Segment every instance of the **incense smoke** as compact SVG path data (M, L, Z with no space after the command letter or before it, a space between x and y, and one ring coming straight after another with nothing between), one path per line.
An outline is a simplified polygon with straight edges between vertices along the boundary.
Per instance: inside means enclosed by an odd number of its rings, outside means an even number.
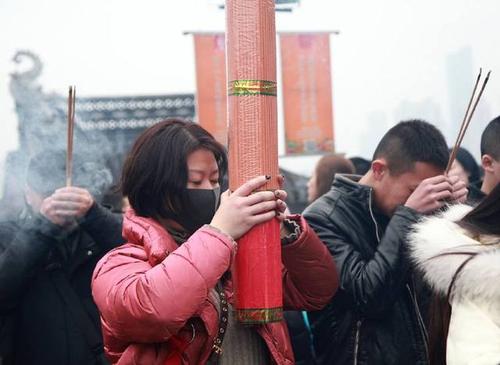
M10 91L15 100L19 124L19 149L10 153L6 159L5 166L4 197L0 202L0 219L11 217L15 216L24 206L24 187L27 180L27 170L30 159L44 151L60 151L65 155L67 141L66 137L67 125L67 103L66 98L54 93L44 93L38 81L43 66L37 56L27 51L22 51L15 55L14 61L18 63L26 59L32 62L32 66L24 71L11 74ZM112 185L112 164L119 158L113 151L107 137L101 133L90 133L79 128L78 99L77 100L76 124L74 134L74 172L75 176L74 185L86 188L99 200ZM46 161L45 170L49 177L60 176L61 171L65 171L65 166L61 166L60 162L53 161ZM66 186L63 178L59 187Z

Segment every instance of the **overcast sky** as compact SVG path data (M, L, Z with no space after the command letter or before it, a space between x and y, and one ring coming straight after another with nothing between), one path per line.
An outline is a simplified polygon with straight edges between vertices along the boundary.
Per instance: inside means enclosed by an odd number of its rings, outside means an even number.
M292 14L277 14L277 30L341 30L340 36L331 36L335 128L337 150L348 154L369 156L381 135L401 118L422 117L440 126L449 140L454 138L474 80L480 65L494 72L465 145L477 155L480 133L487 121L500 112L500 33L497 29L500 0L367 0L361 1L303 0ZM16 68L11 59L17 49L28 49L38 53L45 66L40 82L46 92L65 93L68 84L77 84L79 95L94 96L195 92L195 80L192 37L181 35L184 30L224 30L224 13L215 6L219 1L199 0L138 0L0 0L0 168L6 151L17 148L17 117L13 111L14 105L8 90L9 74ZM308 173L313 165L309 162L287 160L281 163L303 173Z

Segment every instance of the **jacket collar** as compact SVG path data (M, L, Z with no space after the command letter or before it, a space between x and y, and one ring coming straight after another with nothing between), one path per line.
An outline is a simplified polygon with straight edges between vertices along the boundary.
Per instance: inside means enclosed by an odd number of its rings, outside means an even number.
M471 206L461 204L448 207L446 211L434 216L425 217L419 223L414 226L412 231L409 235L409 247L412 260L421 268L425 275L426 280L432 285L434 289L446 295L450 284L461 263L470 255L480 253L481 255L475 258L467 265L466 270L462 272L455 284L455 290L461 294L475 296L479 293L498 296L500 292L498 281L500 270L498 265L500 258L500 245L494 242L500 242L500 237L486 236L475 237L467 230L457 224L466 214L472 210Z
M385 231L385 229L390 219L375 206L373 196L373 188L367 185L360 184L359 182L362 176L358 175L353 175L344 174L340 175L336 175L335 179L333 183L333 187L342 192L345 199L347 199L352 206L357 206L370 215L371 219L374 222L377 238L380 243L381 236L381 232Z
M168 254L179 247L171 235L155 220L151 218L141 217L136 214L133 209L128 209L124 215L123 228L123 236L127 242L144 247L150 264L154 266L164 260Z
M475 237L466 229L461 227L458 223L463 217L473 209L473 207L465 204L451 205L438 214L424 217L414 226L409 236L411 247L413 251L413 255L416 261L425 261L443 252L468 251L472 252L476 252L483 242Z
M359 175L341 174L336 176L333 183L333 187L335 187L346 193L356 195L360 197L363 196L368 197L372 188L369 186L360 184L359 181L363 177Z
M372 203L370 202L372 198L372 187L358 183L362 176L356 175L343 174L341 175L336 175L332 187L341 192L345 199L349 200L350 204L354 204L357 206L361 206L365 210L371 210Z

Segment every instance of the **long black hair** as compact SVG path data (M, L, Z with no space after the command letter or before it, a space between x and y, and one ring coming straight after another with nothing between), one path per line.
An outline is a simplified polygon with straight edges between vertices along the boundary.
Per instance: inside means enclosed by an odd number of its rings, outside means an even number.
M500 184L498 184L483 201L463 218L459 223L459 225L477 235L481 234L490 235L500 235Z

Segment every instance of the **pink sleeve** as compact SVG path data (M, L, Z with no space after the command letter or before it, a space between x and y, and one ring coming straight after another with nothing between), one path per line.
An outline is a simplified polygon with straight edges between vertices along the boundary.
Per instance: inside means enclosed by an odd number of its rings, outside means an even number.
M283 247L282 252L282 260L284 265L283 274L284 308L291 310L320 310L328 303L335 293L338 288L339 282L337 271L332 256L313 230L309 226L303 217L297 215L290 217L294 220L301 226L302 232L299 238L294 242Z
M123 341L134 342L163 342L182 328L187 320L193 316L207 297L210 289L214 287L219 279L230 266L235 246L228 237L206 226L193 234L188 241L170 254L159 264L153 267L149 263L145 252L142 246L127 244L112 251L102 258L94 272L92 286L94 299L100 311L104 324L114 337Z

